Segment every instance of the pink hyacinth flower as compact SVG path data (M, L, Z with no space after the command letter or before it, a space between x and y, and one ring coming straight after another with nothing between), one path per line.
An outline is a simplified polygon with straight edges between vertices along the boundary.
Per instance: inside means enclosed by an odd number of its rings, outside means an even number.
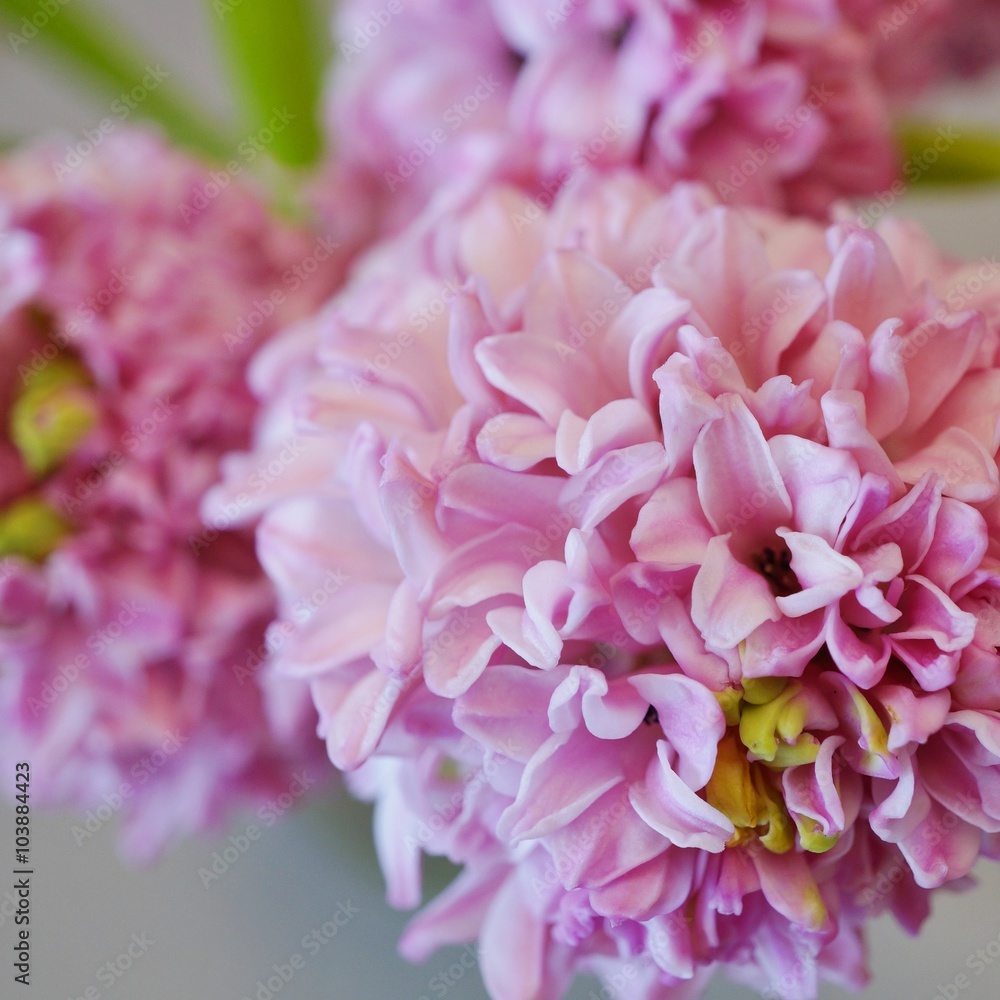
M112 137L86 161L71 169L55 142L14 154L0 165L0 351L4 360L0 390L0 705L2 758L30 760L33 794L41 801L73 806L102 821L120 810L124 818L124 852L145 860L175 837L220 821L234 805L284 793L306 763L318 780L312 736L314 714L304 687L269 675L267 625L274 616L274 595L255 558L252 533L232 527L232 515L205 525L198 512L203 494L217 478L222 455L249 442L255 405L243 382L247 358L277 327L306 313L333 289L343 263L341 250L323 235L296 231L271 219L257 194L241 181L220 188L207 171L144 134L129 132ZM95 831L82 818L74 831L80 843Z
M402 950L418 960L443 943L481 939L485 982L495 1000L559 997L576 971L593 971L613 985L630 969L629 996L698 996L713 968L790 1000L814 997L823 978L856 988L867 977L862 931L869 916L889 907L912 929L925 915L930 890L961 883L1000 830L1000 692L997 647L1000 268L990 259L964 265L945 259L916 227L892 220L872 232L851 219L828 227L775 213L721 206L704 187L680 185L664 196L645 178L626 172L580 175L545 209L518 188L497 185L430 212L399 237L376 248L322 313L274 341L253 362L252 383L265 404L258 449L227 460L227 482L208 499L213 511L233 502L247 473L291 433L301 433L309 458L255 500L260 556L279 592L283 618L331 571L350 582L280 648L280 670L309 682L331 759L376 806L376 841L394 905L419 904L421 853L446 854L464 874L411 925Z
M796 4L751 0L728 3L679 3L672 0L573 0L436 0L414 5L352 0L338 9L334 32L339 57L329 82L328 127L339 150L333 171L367 193L349 209L393 232L433 199L450 198L485 178L526 184L547 207L559 188L580 171L635 166L664 188L681 178L705 181L728 204L761 204L822 216L837 197L869 195L888 189L903 168L894 132L900 114L931 84L964 63L967 72L996 60L988 22L971 0L928 0L905 7L894 0L815 0ZM979 53L969 55L972 36L980 42Z

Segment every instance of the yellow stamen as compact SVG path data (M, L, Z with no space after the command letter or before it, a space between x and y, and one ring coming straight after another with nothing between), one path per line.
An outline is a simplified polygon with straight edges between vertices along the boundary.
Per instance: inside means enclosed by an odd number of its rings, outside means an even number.
M10 418L10 435L28 469L36 476L44 476L71 454L97 421L98 412L96 402L89 388L86 373L79 365L66 359L56 359L31 377L11 407Z
M763 768L749 760L745 750L733 731L725 736L719 745L715 769L706 787L707 801L731 820L736 829L726 846L736 847L757 837L766 849L775 853L785 853L793 847L795 842L794 830L779 791L772 786Z
M58 513L42 500L29 497L17 501L0 514L0 556L18 556L34 562L42 562L55 550L69 531L69 525Z
M735 726L739 724L740 716L740 706L742 695L740 691L734 688L728 688L721 692L715 692L715 696L723 710L727 726Z
M850 693L853 702L858 711L862 734L861 746L867 751L862 758L864 766L878 771L880 767L874 762L875 757L885 759L888 755L888 734L877 714L863 693L851 684Z
M820 823L811 817L802 815L796 817L796 825L798 829L799 839L803 849L811 853L824 853L834 847L839 839L839 834L829 835L824 834Z
M795 845L795 831L780 792L771 785L763 768L753 768L754 784L766 809L764 824L768 828L760 837L761 844L773 853L788 853Z
M779 677L763 677L761 678L743 678L742 683L744 700L753 705L762 705L768 703L781 694L787 684L787 678Z
M715 768L706 787L707 802L730 819L737 828L756 828L763 812L751 778L750 765L745 752L736 739L727 734L719 744Z
M458 762L449 757L445 757L442 761L438 769L438 776L440 780L450 782L457 781L461 776L461 770Z
M779 743L773 760L761 762L768 767L775 769L782 769L803 764L813 763L817 758L821 744L820 740L811 734L804 733L792 743Z
M749 705L744 708L740 721L740 735L744 744L750 752L753 759L772 761L777 753L779 729L783 740L790 743L800 734L805 721L805 714L794 708L787 721L781 717L788 705L801 689L798 684L789 684L775 697L766 703ZM796 732L795 725L801 717L801 724Z

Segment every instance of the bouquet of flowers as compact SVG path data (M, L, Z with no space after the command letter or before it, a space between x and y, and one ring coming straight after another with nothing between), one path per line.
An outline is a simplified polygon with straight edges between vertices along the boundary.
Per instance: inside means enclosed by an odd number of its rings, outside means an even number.
M374 804L374 838L392 906L420 907L422 856L444 856L462 870L409 924L400 951L418 962L442 945L478 941L483 982L493 1000L559 1000L578 972L598 975L610 995L655 1000L697 998L716 971L782 1000L811 1000L823 979L857 989L867 981L865 925L885 910L916 934L938 889L964 887L976 859L1000 855L1000 264L952 259L890 208L908 183L1000 178L1000 141L904 117L926 87L991 67L1000 55L999 11L988 1L769 0L343 0L335 13L331 68L324 69L304 2L260 3L216 12L254 132L235 148L165 89L142 105L160 132L126 126L71 165L53 139L10 152L0 164L0 746L5 760L31 759L37 796L86 809L115 796L129 800L122 850L137 860L283 787L304 762ZM95 21L67 7L49 31L70 59L116 67ZM31 28L35 3L2 2Z

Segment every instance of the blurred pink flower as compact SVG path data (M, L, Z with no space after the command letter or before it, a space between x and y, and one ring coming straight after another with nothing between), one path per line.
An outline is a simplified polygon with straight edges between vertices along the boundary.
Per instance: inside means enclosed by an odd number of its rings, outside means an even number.
M636 166L663 189L682 178L706 181L727 204L750 203L821 215L837 197L867 195L889 188L902 167L893 134L899 110L952 66L951 30L965 23L969 7L960 0L927 0L907 7L892 0L814 0L796 5L769 0L699 3L652 0L431 0L418 4L352 0L339 7L334 35L340 53L329 83L328 118L339 170L369 190L360 203L391 232L428 202L487 177L528 185L547 206L566 179L581 170Z
M246 509L247 519L264 513L257 541L285 617L331 573L347 583L277 651L282 672L309 680L330 756L359 794L376 800L376 841L394 905L420 903L420 852L446 855L466 870L408 931L403 952L419 960L438 945L481 936L485 983L496 1000L559 997L574 971L593 971L637 997L696 996L713 967L788 999L814 997L821 977L857 987L866 977L862 930L868 916L889 907L912 929L927 912L927 890L963 881L1000 829L1000 660L997 651L1000 264L947 261L916 226L891 220L872 232L850 219L829 227L767 211L721 207L703 187L681 184L663 196L646 179L623 172L577 176L547 210L516 187L497 186L424 218L368 255L326 310L268 344L252 364L252 383L265 404L257 450L227 460L227 481L208 498L212 512L233 504L252 470L297 432L309 456Z
M111 137L81 163L53 142L14 154L0 164L0 345L5 373L0 381L0 663L0 744L4 758L30 760L34 796L90 811L74 828L79 842L119 809L125 819L123 849L133 859L147 859L173 838L219 821L232 806L288 791L296 767L315 761L313 711L304 687L270 676L265 628L274 616L274 594L256 561L252 534L223 517L207 527L199 518L200 499L219 474L220 456L249 443L255 408L243 381L247 358L277 327L306 313L333 290L343 263L341 250L325 236L293 230L272 220L258 195L244 181L227 180L171 151L152 136L129 132Z

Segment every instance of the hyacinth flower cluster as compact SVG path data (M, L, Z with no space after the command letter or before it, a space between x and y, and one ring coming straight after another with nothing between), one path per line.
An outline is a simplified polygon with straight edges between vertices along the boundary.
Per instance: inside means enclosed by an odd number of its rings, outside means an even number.
M867 195L890 188L902 159L892 133L899 115L931 81L992 66L999 52L991 4L949 0L902 4L892 0L819 0L798 4L759 0L686 3L653 0L434 0L416 5L382 0L349 0L339 6L334 37L341 56L330 78L327 116L335 142L347 136L336 167L368 194L371 211L390 230L414 216L430 197L448 197L485 175L526 185L548 202L566 179L581 170L636 166L662 187L686 177L706 181L727 204L751 203L822 215L837 197Z
M220 456L249 442L255 404L243 381L247 358L276 328L312 310L333 288L341 262L322 240L272 219L257 193L239 181L220 187L203 167L142 132L120 132L74 170L56 178L59 145L43 144L11 156L0 165L0 707L2 758L32 761L35 799L79 809L78 843L115 814L123 817L123 852L142 861L175 837L220 821L233 805L287 790L295 768L315 759L313 711L300 687L275 680L258 667L267 654L265 630L275 611L271 588L255 562L253 535L221 519L206 526L198 516L202 495L217 477Z
M309 682L330 756L360 796L375 800L375 839L393 905L420 905L422 853L447 856L464 870L414 921L401 942L404 955L421 961L440 945L479 938L482 975L494 1000L558 998L578 971L597 974L617 996L696 997L714 970L788 1000L813 997L822 978L858 988L867 976L862 929L870 916L888 909L912 932L927 916L932 889L964 886L973 861L1000 849L1000 695L997 485L1000 300L996 261L949 262L916 226L892 220L871 231L849 217L831 226L721 204L705 186L679 184L664 196L643 175L582 173L545 209L516 187L489 186L370 252L329 307L270 343L253 362L252 382L265 407L258 450L228 459L227 482L209 497L209 513L233 502L251 469L294 427L310 445L308 466L260 499L259 554L287 610L333 570L352 582L276 653L281 672Z

